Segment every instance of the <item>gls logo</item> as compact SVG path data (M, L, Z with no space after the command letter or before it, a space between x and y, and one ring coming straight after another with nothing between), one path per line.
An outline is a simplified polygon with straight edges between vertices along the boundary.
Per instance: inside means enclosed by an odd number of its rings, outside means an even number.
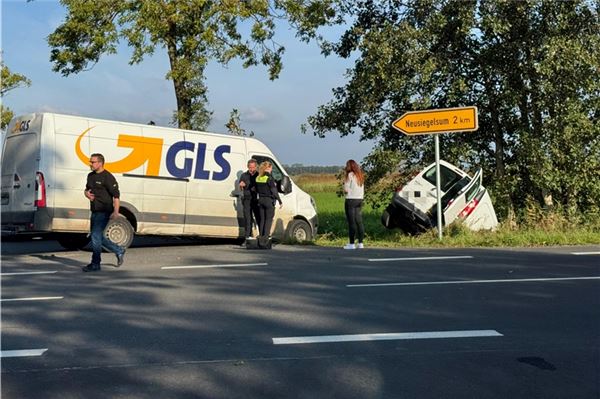
M124 173L135 169L146 163L146 176L159 176L162 155L163 139L120 134L118 139L117 146L122 147L132 148L131 153L125 158L115 162L107 162L104 167L112 173ZM196 144L188 141L180 141L173 144L167 151L165 162L169 173L175 178L187 178L192 175L193 159L186 157L182 168L175 164L176 155L181 151L196 151L196 159L194 171L194 179L209 180L211 171L204 169L207 148L205 143L198 143L196 149ZM219 145L214 151L213 156L216 163L222 171L212 171L212 180L219 181L225 180L231 172L231 167L224 155L231 152L231 147L227 145ZM94 128L90 127L81 133L75 144L75 150L78 157L85 165L89 165L89 158L81 149L81 141L85 134Z

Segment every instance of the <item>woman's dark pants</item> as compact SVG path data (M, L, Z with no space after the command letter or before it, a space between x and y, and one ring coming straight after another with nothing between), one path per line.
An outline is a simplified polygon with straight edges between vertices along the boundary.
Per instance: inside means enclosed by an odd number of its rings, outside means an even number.
M259 221L259 235L266 237L270 236L271 227L275 212L274 204L272 198L268 197L260 197L259 200L260 220Z
M349 227L349 242L353 244L355 240L356 235L358 234L358 242L362 244L364 237L364 226L362 218L362 208L363 200L359 199L345 199L345 212Z

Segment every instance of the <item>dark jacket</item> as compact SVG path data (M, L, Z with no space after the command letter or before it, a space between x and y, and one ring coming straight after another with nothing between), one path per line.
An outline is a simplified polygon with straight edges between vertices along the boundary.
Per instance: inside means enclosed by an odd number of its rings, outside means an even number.
M256 178L259 176L257 171L253 176L247 171L240 176L240 182L244 182L245 184L243 191L243 199L252 199L257 200L256 183Z
M262 176L258 176L256 179L256 188L259 198L263 198L265 197L272 198L273 202L277 201L282 204L277 188L277 184L276 182L269 173L266 173Z
M117 181L113 175L106 170L99 173L93 172L89 173L87 177L86 190L90 190L95 197L95 199L90 202L90 208L92 212L102 212L111 213L114 211L113 202L113 198L120 198L120 193Z

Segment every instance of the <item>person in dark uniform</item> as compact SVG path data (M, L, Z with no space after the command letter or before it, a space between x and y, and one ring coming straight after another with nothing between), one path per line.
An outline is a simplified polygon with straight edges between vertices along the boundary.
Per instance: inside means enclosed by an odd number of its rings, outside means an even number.
M114 176L108 171L104 169L104 158L102 154L95 153L90 156L90 165L92 172L88 174L86 186L84 193L85 197L89 199L91 212L91 233L92 255L91 263L81 269L85 272L100 271L102 247L104 247L116 254L117 260L117 267L121 266L124 261L125 249L112 242L104 236L104 231L110 219L119 218L120 196L118 184Z
M240 178L239 186L242 193L242 200L245 225L245 239L247 240L252 237L252 226L253 214L256 221L257 230L260 223L260 217L257 193L256 190L256 179L258 175L257 162L255 159L250 159L247 164L248 170L241 175Z
M275 202L279 202L281 208L283 205L277 189L277 184L271 175L272 171L272 163L265 161L260 164L258 177L256 179L256 188L258 195L258 200L260 215L259 234L263 237L270 237L271 227L275 212Z

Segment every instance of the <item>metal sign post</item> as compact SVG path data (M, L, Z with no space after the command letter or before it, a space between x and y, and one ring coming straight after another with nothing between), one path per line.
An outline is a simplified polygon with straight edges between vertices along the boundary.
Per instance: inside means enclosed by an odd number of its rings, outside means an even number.
M439 144L439 135L436 134L434 137L435 143L435 152L436 174L436 182L437 204L437 217L438 235L438 239L442 241L442 232L443 228L442 224L441 193L441 180L440 167Z
M441 192L441 182L439 146L439 133L444 133L474 131L478 129L478 122L477 107L476 106L464 107L406 112L399 118L393 122L393 127L402 133L409 136L418 135L435 134L434 140L435 144L436 182L438 237L441 241L443 233L441 201L442 197Z

